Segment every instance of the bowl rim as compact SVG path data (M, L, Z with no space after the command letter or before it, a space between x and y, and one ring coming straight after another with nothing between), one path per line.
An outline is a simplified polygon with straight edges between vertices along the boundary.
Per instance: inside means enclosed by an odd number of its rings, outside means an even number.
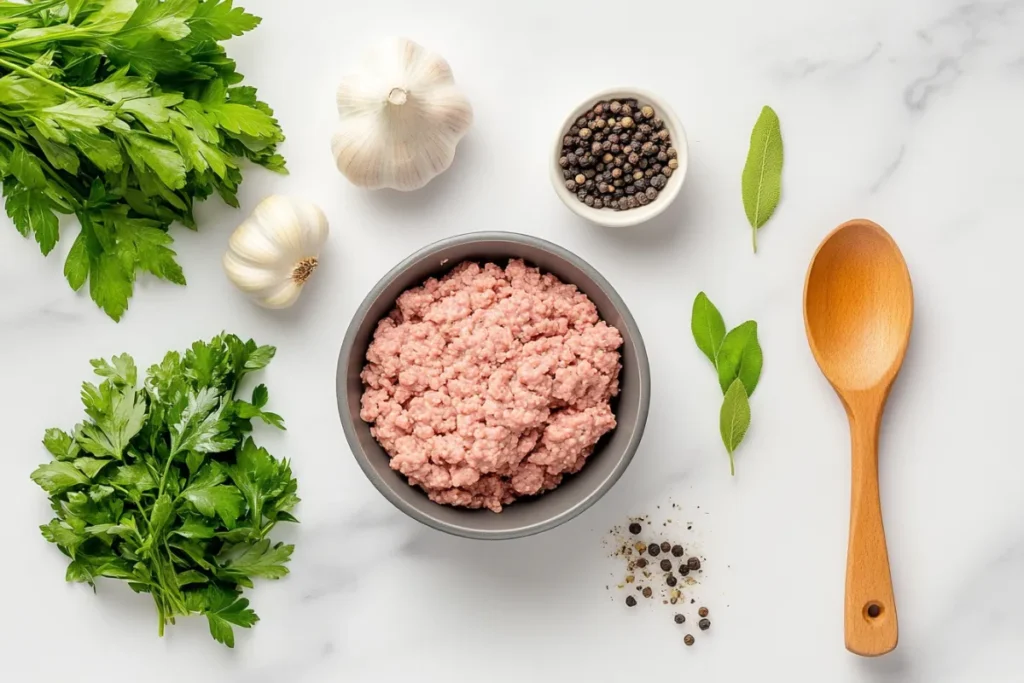
M671 106L661 97L645 89L622 86L603 90L593 94L581 101L571 110L560 125L554 140L553 152L550 162L550 176L555 193L570 210L582 218L601 226L615 228L631 227L650 220L664 212L678 196L686 178L689 162L688 140L684 126ZM565 188L561 168L558 164L562 147L562 138L575 120L598 101L617 98L631 98L649 102L659 113L669 127L680 164L670 177L665 188L656 200L645 206L623 211L615 211L588 207L577 199L575 194Z
M461 537L482 540L504 540L534 535L558 526L576 517L596 503L622 476L634 457L642 438L648 417L650 401L650 375L649 360L641 333L628 307L608 281L586 261L572 252L544 239L525 234L503 231L485 231L460 234L438 240L416 251L392 268L372 287L351 318L340 349L336 371L337 408L349 448L364 474L381 494L394 506L415 520L437 530ZM530 246L546 251L580 269L602 290L622 318L625 328L622 332L630 338L633 344L639 369L640 403L631 437L615 466L596 487L572 505L547 519L507 529L483 530L442 520L410 503L372 467L369 456L360 446L356 422L351 416L347 386L348 382L347 367L349 358L354 351L355 339L370 309L384 291L410 267L446 248L467 244L496 241ZM403 480L402 486L412 486Z

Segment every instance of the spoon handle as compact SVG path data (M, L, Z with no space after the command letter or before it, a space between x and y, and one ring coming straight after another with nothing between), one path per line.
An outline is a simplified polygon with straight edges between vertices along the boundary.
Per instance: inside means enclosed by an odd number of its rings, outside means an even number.
M861 656L879 656L896 648L898 637L897 616L884 531L879 493L878 472L878 439L881 409L870 415L850 413L852 445L852 473L851 516L845 600L845 642L848 650Z

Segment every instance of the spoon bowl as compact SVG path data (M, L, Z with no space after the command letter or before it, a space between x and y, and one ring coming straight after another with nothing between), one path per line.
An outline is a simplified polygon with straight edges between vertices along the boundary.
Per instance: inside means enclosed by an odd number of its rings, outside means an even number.
M849 418L852 444L851 519L846 582L845 623L846 648L857 654L876 657L897 647L898 629L879 495L878 474L878 436L884 405L906 354L913 318L913 291L907 266L895 241L882 227L868 220L858 219L842 224L823 240L809 266L804 293L804 312L807 337L817 363L843 403Z

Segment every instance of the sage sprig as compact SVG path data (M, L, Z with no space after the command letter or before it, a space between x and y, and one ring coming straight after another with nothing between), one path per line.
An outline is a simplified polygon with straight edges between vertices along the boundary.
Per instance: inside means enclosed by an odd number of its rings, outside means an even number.
M771 217L779 202L781 191L781 177L783 165L783 145L779 119L775 111L769 106L764 106L751 134L750 145L746 162L742 175L742 193L744 208L752 230L753 251L757 252L757 232Z
M691 319L691 329L697 346L708 358L716 370L724 397L720 413L720 432L729 456L731 474L735 474L733 454L745 436L750 424L750 413L749 398L757 387L763 364L763 355L757 336L757 322L746 321L727 333L723 317L704 292L700 292L694 301Z

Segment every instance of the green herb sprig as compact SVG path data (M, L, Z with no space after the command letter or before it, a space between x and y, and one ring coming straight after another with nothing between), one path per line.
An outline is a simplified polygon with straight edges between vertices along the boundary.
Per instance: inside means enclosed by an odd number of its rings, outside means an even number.
M59 240L58 214L75 214L81 227L68 253L63 272L74 291L88 284L91 297L114 321L123 316L140 270L177 284L186 284L167 229L175 221L195 230L194 203L216 193L231 206L238 207L236 195L242 176L240 162L246 159L274 171L285 172L285 162L275 149L285 138L269 106L258 100L255 88L241 85L243 78L219 42L254 29L261 20L226 0L41 0L32 3L0 1L0 175L6 210L19 232L34 237L44 255L51 253Z
M271 542L268 535L278 521L296 522L291 511L298 502L297 484L287 460L277 460L250 438L253 418L284 430L281 416L265 410L269 396L265 385L256 386L249 402L235 397L245 376L268 365L276 349L223 333L208 343L197 342L182 354L171 352L149 370L143 386L139 388L136 365L128 354L91 362L102 383L84 383L81 396L88 418L70 433L57 429L47 429L43 443L55 460L38 467L30 477L48 493L56 517L41 527L42 535L71 559L65 580L93 585L100 576L123 580L136 592L151 594L156 606L160 633L179 616L202 614L207 618L212 637L231 648L234 644L233 626L249 628L259 619L240 592L253 586L254 577L274 579L285 577L294 546Z
M723 317L704 292L700 292L695 299L691 317L691 330L697 346L708 358L715 368L724 397L720 413L720 432L729 456L731 474L735 476L734 452L743 439L749 427L751 418L749 400L758 384L763 364L763 355L757 336L757 323L748 320L727 333Z
M752 229L753 252L757 253L757 231L770 219L778 204L781 192L781 177L783 165L783 145L779 119L775 111L769 106L764 106L762 111L752 130L748 155L742 175L742 195L745 212Z

